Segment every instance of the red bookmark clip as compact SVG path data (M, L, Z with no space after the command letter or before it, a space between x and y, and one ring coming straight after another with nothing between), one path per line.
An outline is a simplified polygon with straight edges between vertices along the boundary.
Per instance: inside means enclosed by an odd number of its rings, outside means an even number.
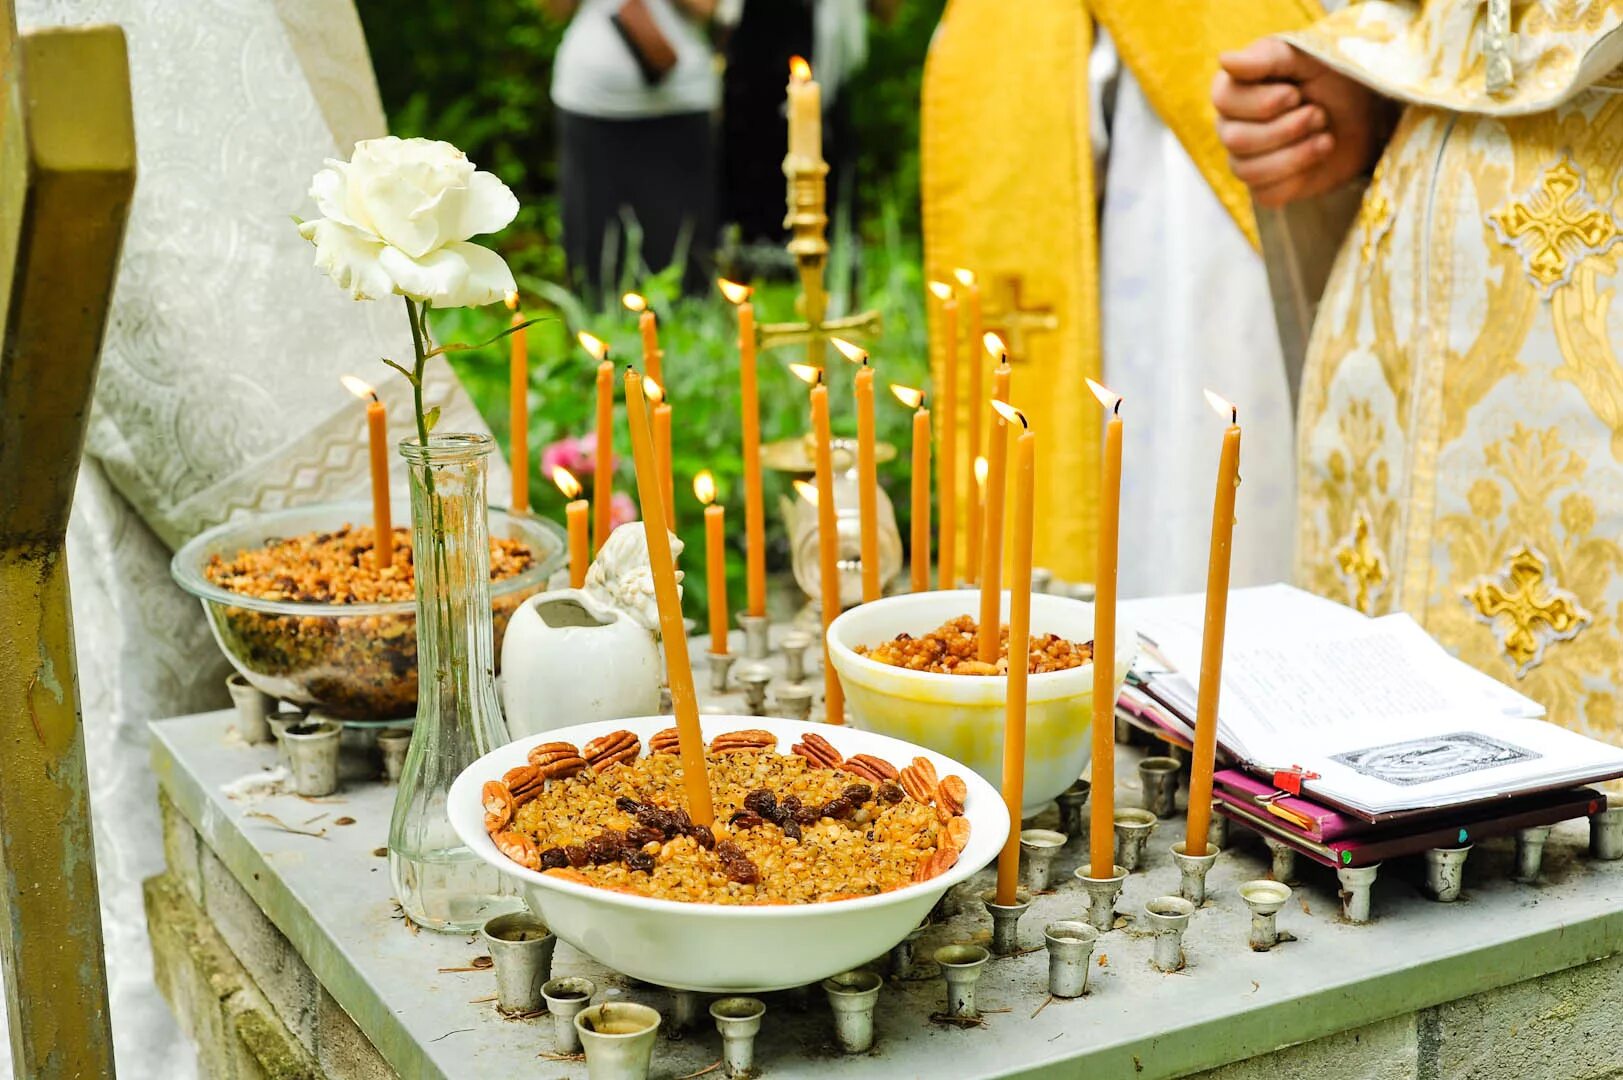
M1276 769L1273 773L1273 785L1277 788L1294 796L1301 796L1301 787L1303 780L1320 779L1320 774L1305 769L1299 765L1293 765L1285 769Z

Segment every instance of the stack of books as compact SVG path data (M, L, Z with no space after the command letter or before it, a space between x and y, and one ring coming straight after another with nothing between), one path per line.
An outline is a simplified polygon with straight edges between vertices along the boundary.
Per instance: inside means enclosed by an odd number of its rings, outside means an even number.
M1373 618L1287 585L1234 590L1229 603L1218 725L1219 769L1213 791L1223 814L1287 842L1312 860L1349 868L1441 846L1453 846L1595 812L1604 800L1584 785L1623 776L1623 750L1548 723L1539 704L1451 656L1406 614ZM1205 598L1192 595L1123 603L1121 619L1140 634L1141 653L1118 703L1118 716L1170 743L1189 747L1194 728Z

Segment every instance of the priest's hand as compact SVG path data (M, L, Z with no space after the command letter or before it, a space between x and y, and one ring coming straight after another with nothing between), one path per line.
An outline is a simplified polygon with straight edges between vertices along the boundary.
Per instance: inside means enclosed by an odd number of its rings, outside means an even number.
M1373 91L1283 41L1265 37L1238 51L1221 55L1211 97L1218 113L1217 132L1229 155L1231 171L1250 188L1255 202L1269 208L1329 192L1373 167L1390 131L1390 104Z

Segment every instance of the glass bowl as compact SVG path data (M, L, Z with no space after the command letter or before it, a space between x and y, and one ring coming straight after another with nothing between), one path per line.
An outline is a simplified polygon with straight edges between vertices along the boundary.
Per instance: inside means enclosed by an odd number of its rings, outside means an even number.
M171 574L181 587L201 600L218 645L237 670L252 684L267 694L348 721L395 721L414 716L417 696L416 601L340 604L258 599L228 591L210 582L203 573L212 556L234 557L239 551L262 547L270 540L371 522L370 502L325 504L270 513L220 525L195 537L172 558ZM495 659L499 662L504 631L512 614L525 599L545 589L549 578L567 560L564 531L551 521L490 509L490 535L524 541L535 554L535 562L522 574L491 583Z

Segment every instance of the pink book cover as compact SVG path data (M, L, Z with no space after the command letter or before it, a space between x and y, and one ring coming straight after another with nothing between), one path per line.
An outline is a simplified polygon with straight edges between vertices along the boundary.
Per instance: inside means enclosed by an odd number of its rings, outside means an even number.
M1238 769L1224 769L1213 774L1217 797L1260 814L1265 814L1278 821L1281 826L1308 839L1322 843L1340 836L1371 830L1369 823L1328 808L1303 797L1286 795L1267 803L1260 801L1263 797L1275 794L1278 789Z

